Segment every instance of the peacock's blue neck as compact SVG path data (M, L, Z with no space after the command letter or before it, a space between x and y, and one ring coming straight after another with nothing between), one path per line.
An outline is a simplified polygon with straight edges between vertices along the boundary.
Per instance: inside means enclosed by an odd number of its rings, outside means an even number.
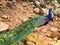
M47 18L50 20L52 17L52 9L50 7Z

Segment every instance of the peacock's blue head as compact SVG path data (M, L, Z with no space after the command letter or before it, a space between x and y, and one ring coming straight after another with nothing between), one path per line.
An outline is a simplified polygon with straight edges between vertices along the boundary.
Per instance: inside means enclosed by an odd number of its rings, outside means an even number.
M52 17L52 8L50 8L48 14L47 18L50 20Z

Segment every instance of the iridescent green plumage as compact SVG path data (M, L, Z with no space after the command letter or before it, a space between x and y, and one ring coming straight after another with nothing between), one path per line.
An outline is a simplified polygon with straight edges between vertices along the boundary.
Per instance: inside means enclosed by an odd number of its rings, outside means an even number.
M35 25L37 22L39 20L46 17L42 16L38 16L34 18L33 18L29 20L28 20L21 25L20 25L17 27L7 32L0 32L0 45L9 45L14 42L18 42L19 38L21 40L23 38L33 29L34 29Z

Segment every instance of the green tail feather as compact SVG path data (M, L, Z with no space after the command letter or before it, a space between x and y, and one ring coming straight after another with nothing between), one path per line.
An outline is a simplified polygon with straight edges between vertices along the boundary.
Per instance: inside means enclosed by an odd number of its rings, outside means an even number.
M33 18L29 20L28 20L21 25L20 25L17 27L7 32L1 32L0 35L0 45L9 45L14 42L18 42L18 40L24 38L33 28L34 30L35 25L37 22L39 20L45 17L43 16L38 16L34 18Z

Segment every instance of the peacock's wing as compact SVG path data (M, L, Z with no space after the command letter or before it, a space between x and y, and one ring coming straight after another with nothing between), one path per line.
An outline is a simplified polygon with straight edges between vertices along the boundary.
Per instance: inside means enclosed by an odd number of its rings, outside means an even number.
M49 21L50 20L46 17L43 18L39 20L38 21L35 26L37 27L47 24Z

